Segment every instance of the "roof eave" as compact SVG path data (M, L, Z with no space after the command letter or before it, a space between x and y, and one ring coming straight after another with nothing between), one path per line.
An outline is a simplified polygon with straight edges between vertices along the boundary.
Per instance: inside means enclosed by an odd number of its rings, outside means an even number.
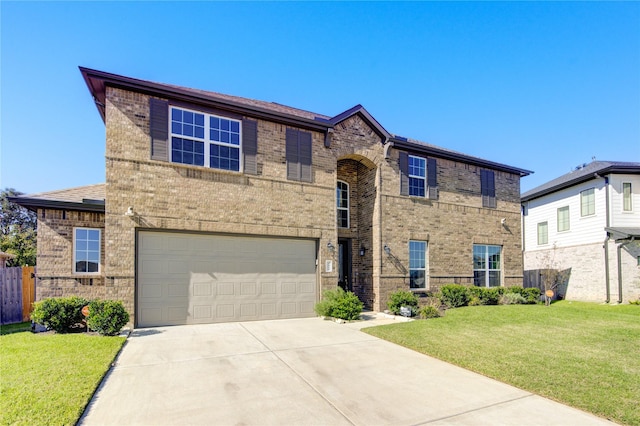
M179 89L160 84L81 67L79 67L88 88L93 97L101 117L105 122L106 86L110 86L154 96L175 100L199 104L222 109L237 113L280 123L324 132L333 127L332 123L322 120L308 119L253 106L249 106L228 100L216 99L208 96L185 92Z
M531 191L525 192L521 197L522 202L530 201L537 198L565 189L578 184L598 178L595 175L599 176L613 173L634 174L640 174L640 170L637 166L613 165L609 166L605 167L583 175L578 176L573 179L559 183L558 184L542 190L533 192Z
M57 200L23 197L7 197L9 201L36 212L38 208L45 208L63 210L71 210L93 212L105 212L105 204L91 203L83 203Z
M515 174L524 177L534 173L531 171L502 164L474 157L437 148L432 146L424 145L417 143L411 142L402 138L392 137L390 140L392 141L395 147L421 153L432 156L475 165L486 168Z

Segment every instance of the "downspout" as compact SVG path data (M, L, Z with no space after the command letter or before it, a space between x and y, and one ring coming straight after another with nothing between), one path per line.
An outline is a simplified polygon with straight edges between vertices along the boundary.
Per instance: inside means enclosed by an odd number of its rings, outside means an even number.
M631 239L622 243L617 246L617 253L618 259L617 257L618 271L618 304L622 303L623 298L622 297L622 264L621 255L622 247L633 242L636 236L632 236Z
M610 303L610 287L609 283L610 283L609 260L609 248L608 250L609 245L610 235L607 231L607 236L604 241L605 264L605 274L606 294L606 298L605 303Z
M610 303L610 281L609 258L609 254L608 243L610 239L608 231L604 242L605 262L605 276L606 298L605 303ZM603 177L594 172L594 178L604 178L605 184L605 195L606 199L605 203L606 219L606 227L609 228L610 226L610 210L609 187L609 180L608 176Z

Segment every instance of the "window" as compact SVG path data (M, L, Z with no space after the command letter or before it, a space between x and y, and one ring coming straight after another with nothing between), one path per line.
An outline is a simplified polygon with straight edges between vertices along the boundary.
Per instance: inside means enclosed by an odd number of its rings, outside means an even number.
M570 211L569 206L565 206L557 209L557 228L558 232L568 231L570 228Z
M192 111L179 108L171 107L171 161L177 163L188 164L226 170L240 171L240 152L241 130L240 121Z
M410 289L426 289L426 249L427 243L424 241L409 241L409 261L410 283Z
M473 245L473 252L474 274L474 285L482 287L494 287L501 286L501 247L492 245Z
M74 273L99 273L101 238L101 230L89 228L74 228Z
M580 192L581 198L581 215L582 217L596 214L595 213L595 192L594 188L593 188Z
M481 183L482 205L484 207L492 208L496 208L497 206L495 191L495 175L493 171L485 170L481 170Z
M342 181L338 181L336 191L337 215L337 226L340 228L349 228L349 188L348 184Z
M625 182L622 187L623 191L623 211L627 212L631 212L632 210L632 187L630 182Z
M409 155L408 160L409 188L409 195L423 197L425 196L426 178L426 160L425 158Z
M548 244L548 222L542 222L537 224L537 239L538 245L541 245Z
M292 129L287 129L286 134L286 151L287 173L287 179L308 182L312 182L312 137L311 133Z

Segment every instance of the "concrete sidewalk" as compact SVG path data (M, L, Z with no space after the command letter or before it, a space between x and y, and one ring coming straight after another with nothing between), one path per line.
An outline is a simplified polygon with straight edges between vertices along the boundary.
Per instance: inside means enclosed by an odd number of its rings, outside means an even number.
M303 319L135 329L129 338L114 367L107 375L80 422L84 425L415 425L421 424L492 425L609 425L613 423L362 333L359 327L394 322L390 318L343 325L311 317Z

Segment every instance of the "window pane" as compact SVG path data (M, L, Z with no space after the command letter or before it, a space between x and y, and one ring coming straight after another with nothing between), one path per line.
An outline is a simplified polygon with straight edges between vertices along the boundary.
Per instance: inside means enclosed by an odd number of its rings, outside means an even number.
M221 131L220 134L220 142L227 143L231 142L230 141L230 137L229 133L225 131Z
M501 286L501 253L502 247L493 245L474 245L473 250L474 272L474 285L479 286Z
M239 122L235 121L231 121L231 132L238 133L239 133Z
M592 189L586 190L581 192L581 216L586 216L595 214L595 191L592 187Z
M86 265L86 272L98 272L98 263L94 262L87 262Z
M424 179L412 178L411 176L409 179L409 194L413 196L417 196L424 197L425 193L425 183Z
M226 131L230 130L230 124L229 120L225 119L220 119L220 129Z
M211 117L210 120L210 127L213 129L219 130L220 128L220 119L217 117Z
M489 287L496 287L501 285L501 281L500 277L501 275L500 271L489 271Z
M425 271L423 270L412 270L410 273L410 288L414 289L425 288L426 280Z
M631 183L623 183L623 211L632 211L632 188Z
M539 245L547 244L548 242L548 223L546 222L542 222L537 225L538 236L537 240Z
M486 286L485 282L486 278L486 272L484 271L474 271L474 285L477 286L484 287Z
M191 112L187 111L183 111L183 120L181 120L185 123L193 124L194 122L194 114Z
M558 232L568 231L570 229L570 225L569 206L565 206L557 210L557 224Z
M77 229L76 232L76 239L81 240L86 240L87 238L87 230L85 229Z
M178 109L174 108L172 108L172 121L182 121L182 111Z

